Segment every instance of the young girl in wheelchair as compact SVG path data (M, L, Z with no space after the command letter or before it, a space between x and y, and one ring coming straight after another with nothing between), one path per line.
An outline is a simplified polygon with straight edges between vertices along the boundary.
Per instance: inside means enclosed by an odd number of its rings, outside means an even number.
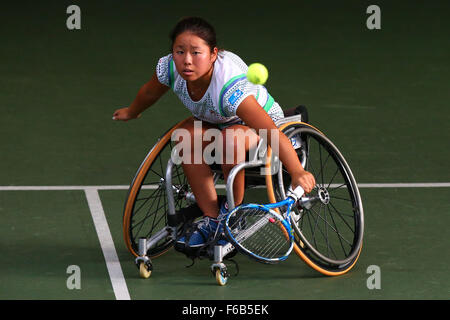
M256 146L261 130L266 130L268 142L272 141L271 133L274 128L278 134L278 156L291 177L292 188L300 185L308 194L315 187L315 180L312 174L304 170L289 139L277 129L274 121L284 117L283 111L264 86L251 83L246 79L247 65L233 52L218 49L214 28L205 20L195 17L181 19L170 34L172 43L171 53L161 58L151 79L141 87L135 99L130 106L116 110L113 115L114 120L126 121L138 118L144 110L151 106L171 88L193 115L192 121L185 124L183 128L189 132L192 146L197 134L203 135L210 128L220 129L222 133L223 159L231 159L226 153L232 151L231 160L221 163L225 182L232 168L237 164L245 160L245 153ZM189 236L183 236L177 240L178 244L192 248L201 248L212 235L221 232L221 218L227 213L226 202L219 203L211 168L201 156L199 161L186 161L181 164L203 216ZM237 174L233 188L235 205L241 204L244 197L245 177L243 169ZM195 121L201 121L201 130L196 129ZM201 148L202 152L209 142L203 142Z

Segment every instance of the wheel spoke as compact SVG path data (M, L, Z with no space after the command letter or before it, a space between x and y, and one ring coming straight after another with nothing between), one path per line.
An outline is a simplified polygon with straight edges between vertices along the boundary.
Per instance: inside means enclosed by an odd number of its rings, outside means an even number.
M129 225L130 239L134 247L137 248L137 242L140 237L150 237L157 231L161 230L167 223L167 218L168 204L165 186L165 168L172 149L172 143L169 139L167 144L163 147L148 166L148 172L141 184L130 218L130 227ZM184 205L185 201L183 197L188 190L187 178L185 177L181 166L174 165L172 175L172 179L174 187L174 193L175 209L178 210ZM170 239L162 239L151 249L152 254L158 253L165 249L170 242Z
M139 234L144 223L150 216L154 215L157 211L157 210L153 212L151 210L156 202L157 201L153 201L150 206L146 211L145 215L140 220L136 221L133 220L133 225L132 229L133 229L138 226L140 226L139 230L136 232ZM158 189L158 193L160 194L164 192L160 189ZM135 211L135 214L134 216L135 218L138 211ZM142 209L143 206L140 206L142 207L138 210ZM160 199L160 196L157 198Z
M342 198L337 196L333 196L333 199L340 200L349 201L347 202L352 202L352 200L350 199Z
M339 168L336 168L336 170L329 183L326 188L329 189L330 187L330 186L334 180L334 179L339 171Z
M350 242L346 240L338 230L338 229L335 222L334 221L333 214L332 216L330 211L330 215L333 223L333 225L332 225L318 213L314 210L312 210L315 214L317 216L317 220L321 219L325 224L338 235L340 235L347 243L351 244ZM324 206L324 210L325 208L325 207L329 209L328 206Z
M354 235L355 231L351 226L350 226L346 220L343 215L346 215L350 217L352 217L355 215L344 214L340 213L332 203L330 201L330 204L331 206L341 219L344 223Z
M342 241L343 239L351 248L351 243L344 238L341 233L337 232L336 233L338 237L339 241L339 242L344 253L344 255L346 255L345 248L344 250L344 245ZM328 210L331 218L336 229L337 229L337 226L335 221L333 215L330 210L328 206L327 208Z
M140 204L140 205L134 212L134 216L136 216L146 204L150 199L153 199L153 196L156 192L156 194L154 197L155 198L159 198L160 196L159 194L162 192L160 188L159 189L155 189L150 196L145 198L141 198L140 201L144 200L144 202ZM153 206L153 203L152 204Z
M303 142L303 153L299 154L300 161L304 156L306 163L304 168L315 176L316 186L308 197L316 200L311 202L312 206L308 208L304 207L299 218L294 224L294 229L296 233L296 241L300 249L314 264L326 270L337 271L347 268L351 268L353 264L348 264L358 257L355 254L361 243L358 237L361 217L356 210L360 210L360 205L357 201L357 186L353 181L352 174L341 154L331 142L324 136L306 125L300 124L293 124L285 127L284 131L289 138L300 134ZM279 175L275 179L284 179L282 186L289 186L288 173ZM281 183L274 181L274 188ZM281 193L282 198L277 198L279 202L285 195Z

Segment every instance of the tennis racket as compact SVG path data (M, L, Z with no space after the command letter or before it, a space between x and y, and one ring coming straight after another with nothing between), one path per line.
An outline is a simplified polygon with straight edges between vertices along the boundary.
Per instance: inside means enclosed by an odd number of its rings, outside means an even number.
M286 260L293 248L294 242L294 234L290 219L290 215L292 207L304 194L302 187L298 186L295 190L289 189L286 199L277 203L261 205L262 204L243 204L233 209L227 216L225 220L225 233L230 242L241 252L260 262L267 263L277 263Z

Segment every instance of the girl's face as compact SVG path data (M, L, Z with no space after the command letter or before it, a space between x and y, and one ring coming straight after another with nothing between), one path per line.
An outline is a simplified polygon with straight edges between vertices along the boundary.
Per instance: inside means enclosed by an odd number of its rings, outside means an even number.
M201 38L190 32L186 31L177 36L173 45L173 57L176 68L179 74L187 81L194 81L199 79L206 75L208 75L217 57L218 49L215 47L212 52L207 43Z

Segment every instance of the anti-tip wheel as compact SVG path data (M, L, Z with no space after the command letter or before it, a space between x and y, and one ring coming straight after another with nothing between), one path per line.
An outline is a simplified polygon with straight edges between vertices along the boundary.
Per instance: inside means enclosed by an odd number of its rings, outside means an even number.
M222 271L220 269L216 269L215 273L215 277L217 282L220 286L224 286L226 285L228 281L228 277L224 276Z
M150 277L152 272L152 271L148 265L144 262L140 262L139 267L139 273L142 278L146 279Z

